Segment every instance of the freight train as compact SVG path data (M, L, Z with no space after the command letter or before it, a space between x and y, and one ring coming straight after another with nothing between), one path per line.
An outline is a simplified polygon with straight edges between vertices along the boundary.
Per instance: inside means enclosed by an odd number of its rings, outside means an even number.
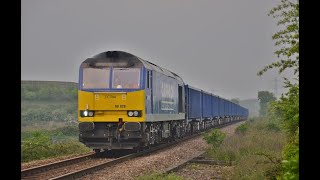
M175 73L129 53L121 51L106 51L98 54L82 62L79 69L78 102L79 141L98 152L107 150L130 149L139 149L156 145L156 144L168 142L215 126L233 121L244 120L248 118L248 109L245 108L228 100L189 85L185 84L182 78Z

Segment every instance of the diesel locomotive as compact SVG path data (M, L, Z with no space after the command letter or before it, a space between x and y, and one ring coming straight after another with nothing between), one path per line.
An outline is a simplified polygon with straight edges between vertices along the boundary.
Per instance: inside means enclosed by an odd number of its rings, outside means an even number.
M79 141L96 151L112 150L117 149L138 149L174 140L211 127L220 124L232 121L247 119L248 113L247 109L220 97L185 84L182 78L173 72L158 66L129 53L121 51L107 51L96 55L82 62L79 69L78 104L79 136Z

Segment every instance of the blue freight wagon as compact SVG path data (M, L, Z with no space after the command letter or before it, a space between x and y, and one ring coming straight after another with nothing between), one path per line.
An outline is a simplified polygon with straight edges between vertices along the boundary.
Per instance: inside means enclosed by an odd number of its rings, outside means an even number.
M220 96L219 98L219 114L220 118L224 118L225 114L225 112L224 107L225 109L224 102L224 98L223 100Z
M213 94L211 99L212 101L212 114L213 118L218 118L219 116L219 97L214 95Z
M202 116L202 113L201 90L190 86L189 85L185 85L186 98L187 118L189 120L201 120Z
M210 119L211 121L212 117L212 112L213 108L212 107L212 97L210 93L203 91L201 91L202 103L202 118L205 119Z

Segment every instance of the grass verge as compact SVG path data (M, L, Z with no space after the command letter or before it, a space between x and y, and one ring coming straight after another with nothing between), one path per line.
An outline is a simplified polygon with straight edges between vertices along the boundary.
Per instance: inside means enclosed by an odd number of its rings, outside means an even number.
M76 126L67 126L69 127L64 127L53 130L47 130L27 131L23 132L21 138L21 162L28 162L30 161L44 159L61 156L75 154L81 154L86 153L92 151L84 145L78 141L77 134L78 136L78 131Z
M214 146L208 151L208 155L214 159L221 160L228 162L232 162L235 166L233 174L233 179L275 179L278 174L280 173L282 149L286 141L284 132L282 132L278 126L278 124L270 122L264 119L251 119L237 128L234 135L225 138L223 142L218 146Z
M176 175L173 173L167 174L163 174L155 172L152 173L140 176L134 179L137 180L184 180L184 178L180 176Z

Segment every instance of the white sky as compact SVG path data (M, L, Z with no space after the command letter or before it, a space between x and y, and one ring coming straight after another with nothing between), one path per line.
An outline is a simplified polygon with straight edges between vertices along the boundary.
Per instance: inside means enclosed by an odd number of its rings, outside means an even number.
M267 15L269 10L280 2L273 0L166 0L159 1L139 0L37 0L26 0L22 2L21 56L21 80L35 80L78 81L78 70L80 63L87 58L104 51L115 50L126 51L174 72L181 76L186 83L226 98L238 98L243 99L256 98L258 90L268 90L273 92L275 87L274 80L277 75L276 70L268 72L262 77L257 77L256 73L266 65L276 61L274 42L271 36L280 29L276 26L276 20ZM278 76L278 96L283 90L280 76ZM289 72L286 76L291 76Z

